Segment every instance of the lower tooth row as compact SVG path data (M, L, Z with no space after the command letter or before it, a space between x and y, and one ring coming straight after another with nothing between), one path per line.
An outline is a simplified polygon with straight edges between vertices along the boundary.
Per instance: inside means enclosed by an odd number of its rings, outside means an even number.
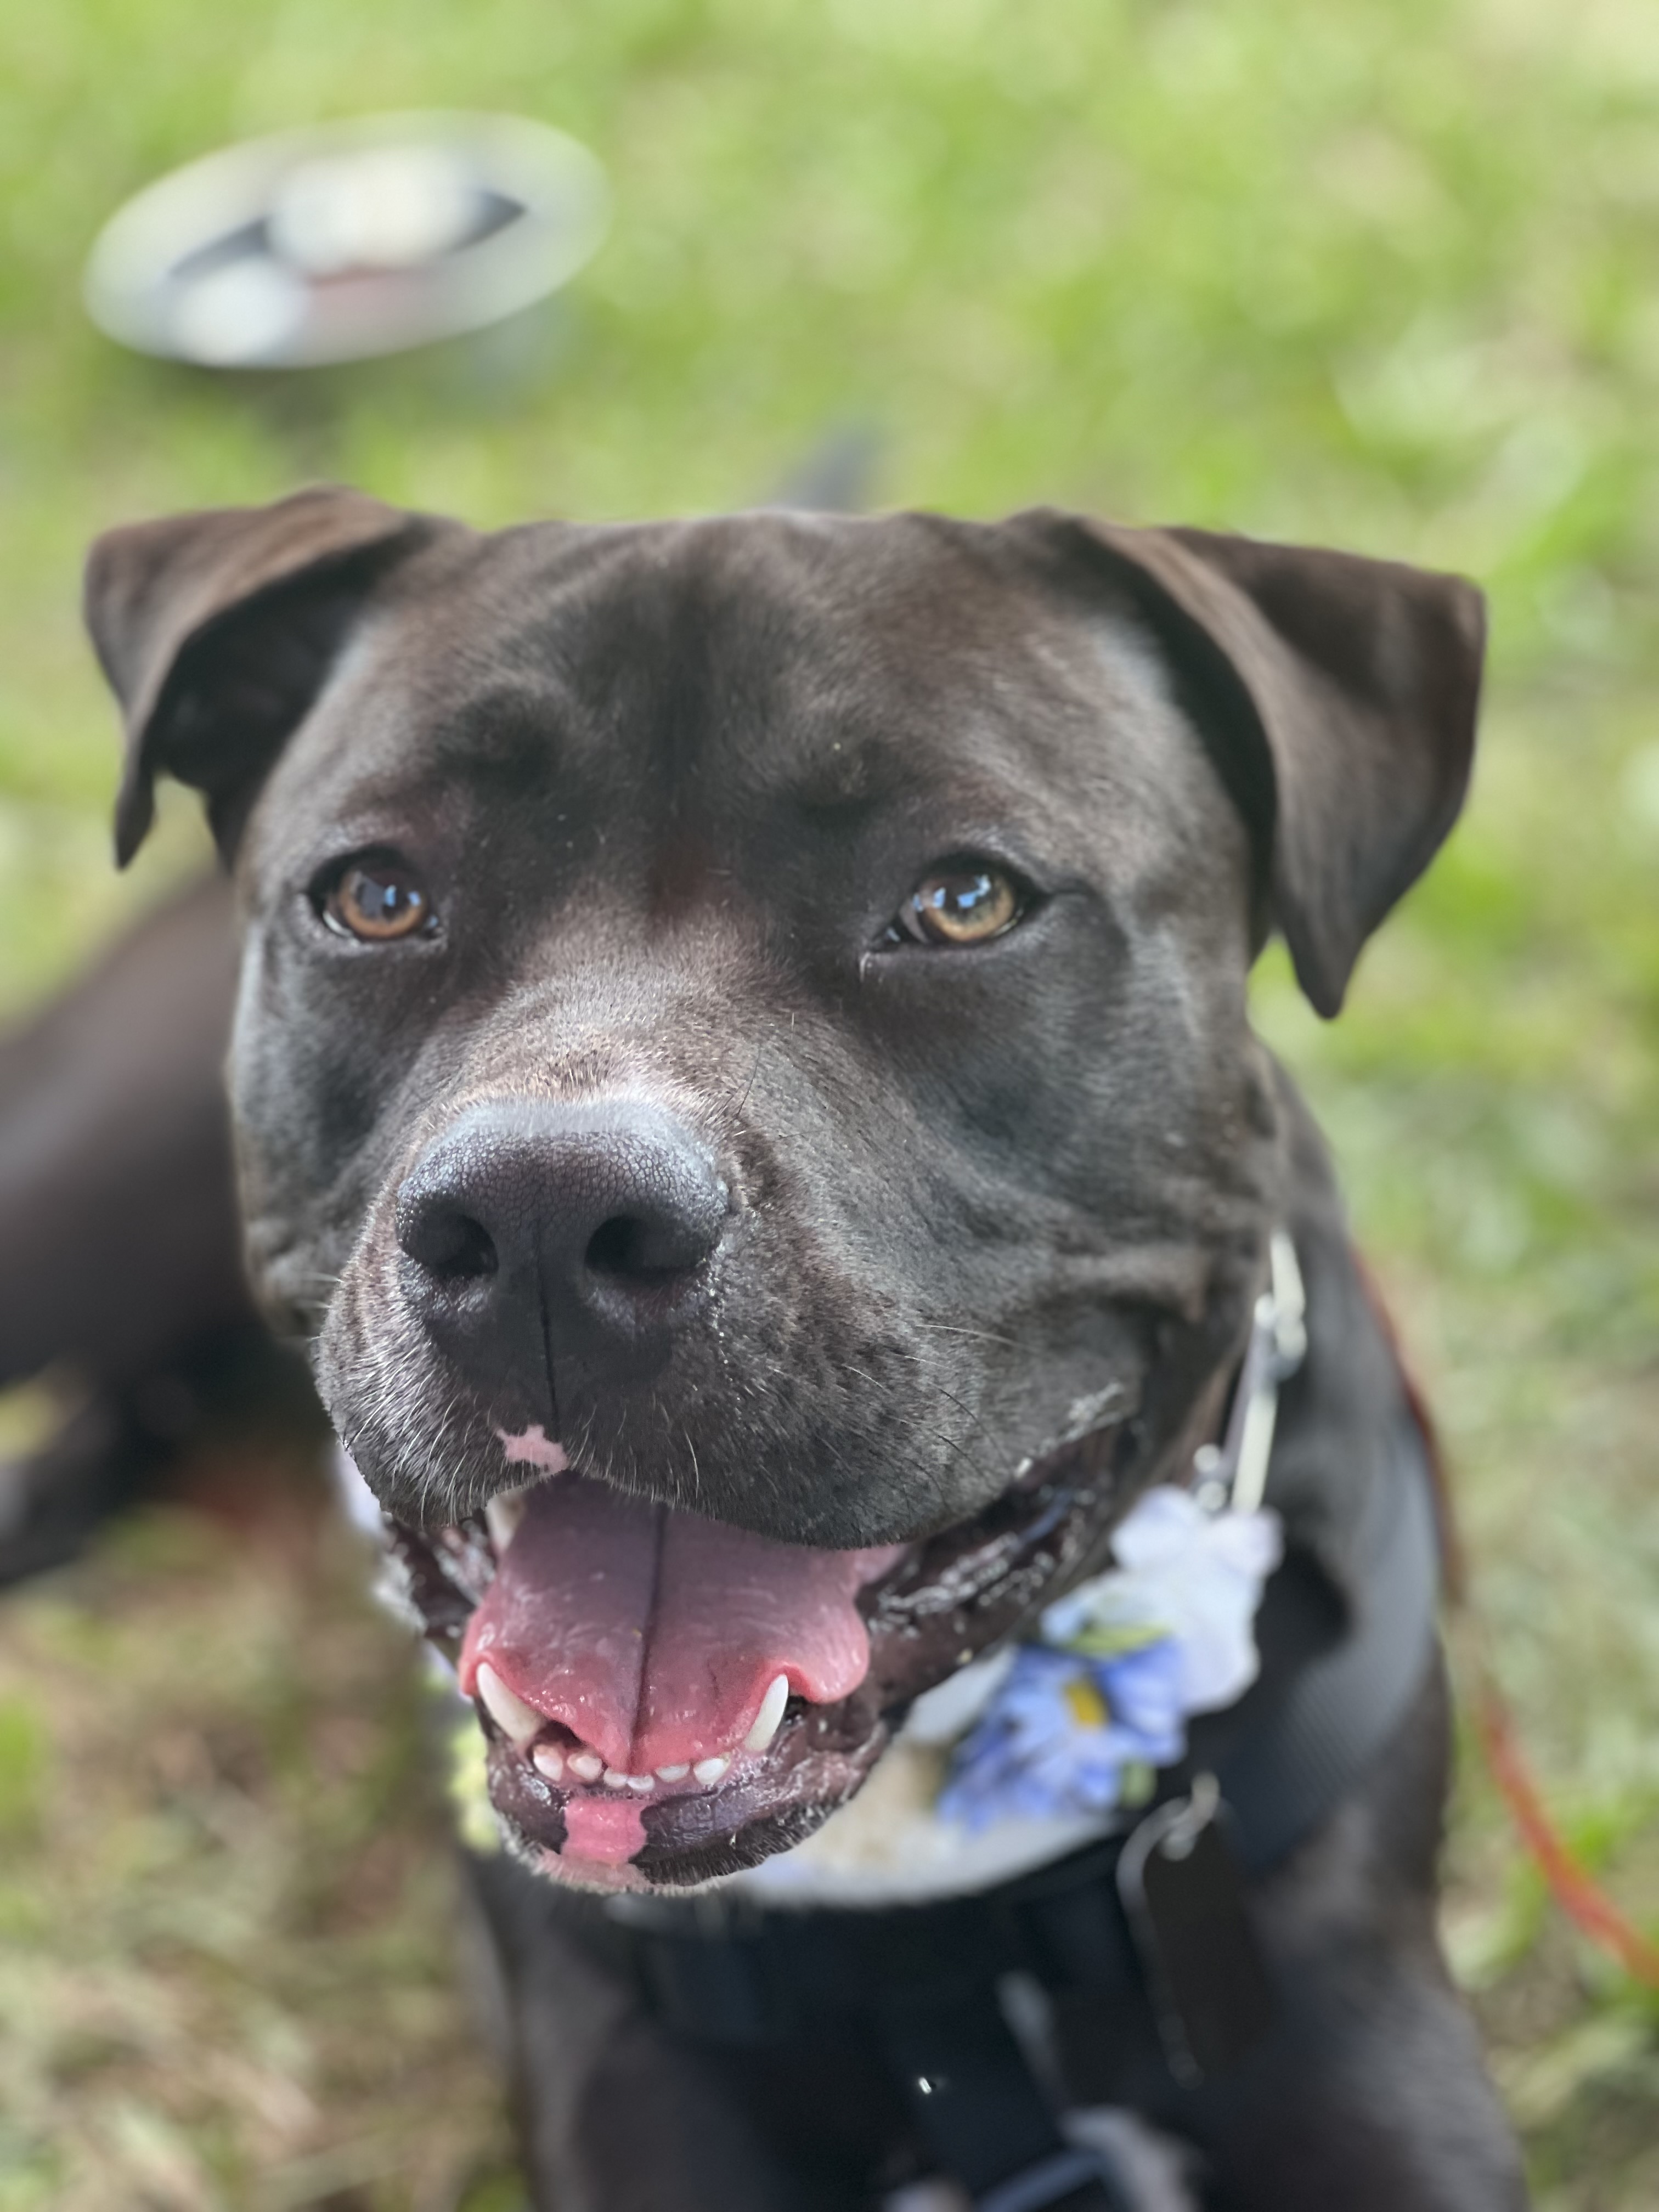
M547 1781L558 1784L568 1777L587 1784L602 1780L610 1789L628 1789L644 1795L662 1784L676 1783L691 1776L702 1784L711 1785L721 1780L732 1764L730 1756L710 1757L691 1765L684 1763L665 1765L652 1774L634 1776L605 1765L599 1754L586 1750L567 1755L552 1745L537 1744L531 1752L532 1762Z
M692 1763L667 1764L650 1774L636 1776L607 1766L599 1754L587 1748L567 1755L551 1745L535 1744L531 1751L532 1762L546 1780L558 1784L568 1775L586 1784L603 1780L608 1787L647 1793L660 1783L678 1783L690 1774L699 1783L709 1787L722 1779L732 1764L731 1755L714 1755ZM522 1751L544 1724L545 1717L516 1694L487 1662L477 1668L476 1693L499 1726ZM781 1724L789 1691L787 1678L781 1674L771 1683L743 1747L761 1752L769 1747Z

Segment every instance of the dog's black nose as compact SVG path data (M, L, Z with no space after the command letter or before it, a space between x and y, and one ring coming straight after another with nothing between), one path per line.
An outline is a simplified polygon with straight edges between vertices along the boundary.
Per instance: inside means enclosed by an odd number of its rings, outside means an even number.
M589 1366L638 1368L665 1355L668 1332L696 1301L728 1212L728 1193L713 1157L690 1130L662 1109L641 1102L502 1102L476 1106L428 1146L397 1196L397 1232L408 1263L404 1287L430 1328L471 1379L494 1392L516 1382L540 1403L550 1364L575 1357Z

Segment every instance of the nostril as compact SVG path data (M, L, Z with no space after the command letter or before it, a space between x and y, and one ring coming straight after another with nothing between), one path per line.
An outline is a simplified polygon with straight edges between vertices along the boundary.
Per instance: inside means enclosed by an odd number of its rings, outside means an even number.
M506 1346L544 1367L547 1339L557 1339L574 1356L634 1347L657 1358L666 1331L682 1326L709 1285L732 1206L714 1161L692 1134L665 1113L635 1102L559 1104L543 1101L481 1102L429 1142L397 1190L393 1230L401 1251L400 1293L459 1362L493 1378Z
M619 1215L605 1220L589 1239L584 1256L586 1268L592 1274L640 1285L659 1282L689 1273L707 1253L690 1249L684 1231L641 1218Z
M480 1279L495 1273L499 1262L495 1245L488 1231L478 1221L459 1211L435 1209L423 1215L403 1239L405 1250L427 1272L442 1283Z

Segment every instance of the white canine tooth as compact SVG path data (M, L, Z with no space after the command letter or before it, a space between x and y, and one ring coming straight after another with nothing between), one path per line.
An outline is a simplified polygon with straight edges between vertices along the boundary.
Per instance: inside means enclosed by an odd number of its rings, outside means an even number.
M689 1763L678 1763L659 1767L655 1771L657 1780L667 1783L677 1782L686 1778L691 1770Z
M646 1793L654 1790L655 1781L653 1774L630 1775L626 1778L627 1788L637 1792Z
M520 1748L530 1742L544 1728L546 1717L515 1693L487 1662L478 1666L475 1683L476 1693L500 1729Z
M565 1765L564 1755L555 1747L549 1745L537 1745L532 1753L532 1764L549 1783L558 1784L563 1779Z
M789 1693L789 1685L787 1676L781 1673L769 1685L753 1723L744 1741L743 1748L757 1753L765 1751L775 1738L782 1720Z
M566 1762L569 1771L585 1783L592 1783L599 1779L604 1771L604 1762L599 1754L585 1750L569 1755Z
M730 1756L712 1756L696 1762L691 1771L696 1779L703 1784L713 1784L723 1778L731 1765Z
M603 1773L603 1778L606 1785L615 1790L627 1786L630 1779L624 1771L609 1767L605 1767Z
M507 1552L526 1510L530 1486L523 1485L495 1494L484 1504L484 1517L498 1562Z

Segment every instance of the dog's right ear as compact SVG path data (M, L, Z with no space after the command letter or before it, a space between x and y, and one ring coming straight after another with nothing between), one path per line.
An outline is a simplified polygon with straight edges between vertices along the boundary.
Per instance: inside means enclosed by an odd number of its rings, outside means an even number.
M1133 529L1038 511L1012 522L1061 552L1069 576L1092 590L1103 572L1129 593L1157 641L1256 847L1258 944L1270 921L1281 930L1305 995L1323 1017L1337 1013L1363 943L1426 866L1452 825L1467 790L1474 741L1485 635L1484 599L1468 580L1353 555L1188 529Z
M114 530L96 541L88 561L84 616L102 667L125 714L127 756L115 814L116 858L125 867L153 821L155 778L165 771L202 792L221 852L229 854L264 774L313 701L366 598L381 575L444 526L343 488L322 485L262 507L210 510Z

